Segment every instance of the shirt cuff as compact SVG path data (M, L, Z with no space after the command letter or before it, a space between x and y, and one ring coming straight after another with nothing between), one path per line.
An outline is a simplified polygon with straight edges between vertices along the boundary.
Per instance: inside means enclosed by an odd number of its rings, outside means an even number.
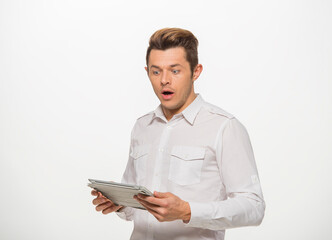
M189 202L190 207L191 211L191 217L189 222L184 225L188 227L208 228L208 224L211 219L213 208L210 204L204 203L193 202Z
M124 207L122 208L118 211L116 213L119 217L127 221L131 221L132 219L133 209L129 207Z

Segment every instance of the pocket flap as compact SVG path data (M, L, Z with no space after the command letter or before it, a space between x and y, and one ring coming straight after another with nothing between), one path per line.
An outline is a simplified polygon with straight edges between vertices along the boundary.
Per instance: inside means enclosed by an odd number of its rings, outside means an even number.
M149 146L150 145L142 145L134 147L132 153L131 151L130 156L134 158L135 159L139 158L147 154L148 154Z
M205 155L205 148L199 147L180 146L174 146L172 150L171 155L188 161L193 160L203 159Z

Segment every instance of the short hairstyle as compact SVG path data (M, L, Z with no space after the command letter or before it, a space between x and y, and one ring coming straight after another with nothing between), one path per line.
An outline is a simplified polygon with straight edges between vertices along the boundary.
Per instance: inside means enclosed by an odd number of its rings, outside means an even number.
M158 30L150 37L149 46L147 50L146 57L146 63L148 67L150 53L152 49L161 50L166 50L170 48L183 47L186 53L186 59L190 65L192 75L194 70L198 63L198 53L197 49L198 45L198 41L196 37L189 31L184 29L178 28L164 28L159 30Z

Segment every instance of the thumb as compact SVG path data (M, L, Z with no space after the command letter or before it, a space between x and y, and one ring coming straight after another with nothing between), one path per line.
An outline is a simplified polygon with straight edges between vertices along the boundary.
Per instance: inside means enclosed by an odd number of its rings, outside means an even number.
M169 194L167 193L160 192L154 191L154 196L158 198L164 198L168 197Z

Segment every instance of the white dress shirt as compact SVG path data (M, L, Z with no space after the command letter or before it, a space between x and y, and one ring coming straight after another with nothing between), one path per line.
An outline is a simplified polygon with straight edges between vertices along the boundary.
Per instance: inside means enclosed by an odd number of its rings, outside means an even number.
M170 122L166 119L160 106L154 111L143 116L138 119L132 131L131 139L130 154L126 169L121 182L146 186L150 191L171 192L189 203L191 211L191 219L187 224L180 220L169 222L159 222L147 211L125 207L118 214L121 218L134 221L134 228L131 238L133 240L145 240L224 239L225 229L251 225L259 225L263 219L265 207L254 157L248 134L244 127L235 117L221 109L204 101L198 93L194 101L181 113L174 115Z

